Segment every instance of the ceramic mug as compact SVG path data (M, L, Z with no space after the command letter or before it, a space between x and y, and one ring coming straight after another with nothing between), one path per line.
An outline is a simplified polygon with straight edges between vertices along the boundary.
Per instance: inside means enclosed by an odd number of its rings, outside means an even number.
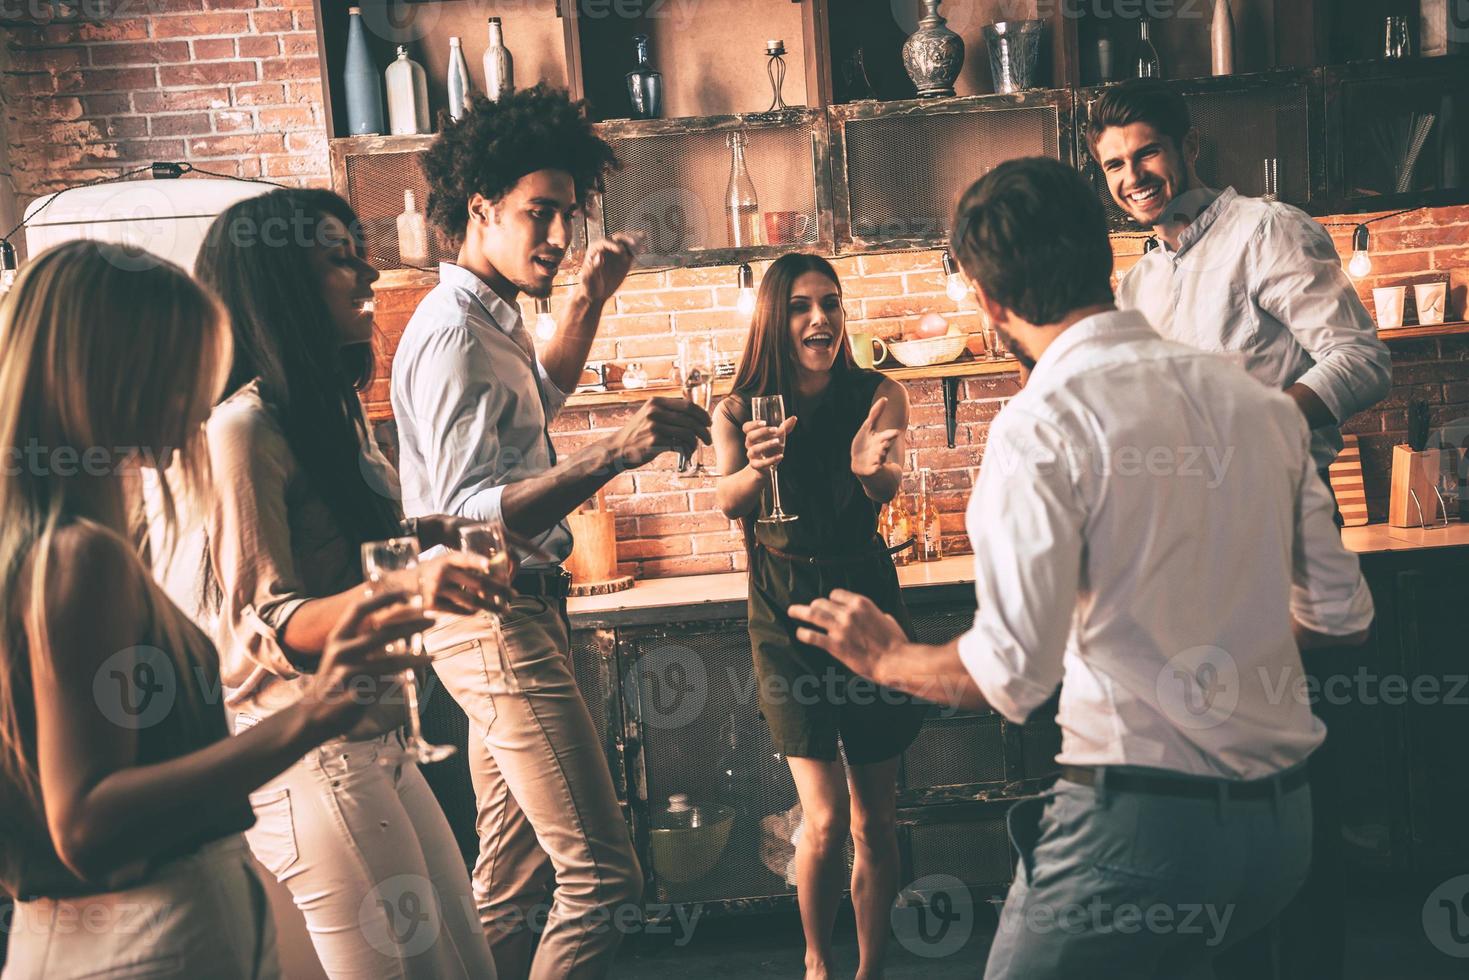
M870 333L862 332L853 332L849 336L854 361L860 369L871 369L885 361L889 353L886 343L880 338Z
M810 228L811 220L808 215L795 211L772 211L764 213L765 243L769 245L788 244L804 240Z
M1414 284L1415 300L1419 325L1438 325L1444 323L1447 289L1447 284L1443 282Z
M1405 286L1373 288L1373 292L1378 329L1391 329L1403 326L1403 313L1406 290Z

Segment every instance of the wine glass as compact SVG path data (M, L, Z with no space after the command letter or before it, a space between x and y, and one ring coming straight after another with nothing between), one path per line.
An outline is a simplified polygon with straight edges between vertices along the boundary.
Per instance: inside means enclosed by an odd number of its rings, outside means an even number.
M713 345L709 339L685 339L679 341L678 349L680 374L685 398L707 412L712 405L712 388L716 369ZM693 453L679 452L678 473L680 478L691 479L712 476L711 471L702 463L703 445L696 442Z
M782 395L756 397L752 399L752 417L767 426L777 428L783 424L786 418ZM773 509L769 515L759 518L757 524L777 524L793 522L798 519L797 515L786 514L782 509L778 482L778 464L770 469Z
M512 561L503 521L492 520L461 526L459 530L459 542L461 551L488 559L490 576L495 583L510 589L512 576ZM494 613L490 613L493 632L502 663L509 663L509 656L504 643L500 617Z
M419 543L416 537L409 536L364 543L361 547L362 566L368 594L394 588L407 588L410 604L420 611L423 607L418 570ZM416 674L412 668L401 672L402 689L408 704L408 733L403 756L410 760L429 764L443 760L454 754L456 746L427 743L422 735ZM394 646L404 650L409 644L415 653L422 650L422 634L411 637L408 641L396 641ZM399 760L382 758L383 765L396 765Z

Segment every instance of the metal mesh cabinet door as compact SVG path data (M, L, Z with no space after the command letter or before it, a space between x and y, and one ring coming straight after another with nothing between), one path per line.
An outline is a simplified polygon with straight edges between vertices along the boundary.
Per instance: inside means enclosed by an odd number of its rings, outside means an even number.
M1052 91L1010 96L979 96L933 102L861 103L829 109L833 130L833 197L838 247L854 249L928 247L947 241L948 226L959 198L971 183L1005 160L1030 156L1070 159L1070 92Z
M795 110L787 112L701 118L697 121L667 120L601 123L596 127L601 136L611 142L623 167L608 175L598 209L600 222L595 234L643 233L647 248L638 261L641 268L727 264L816 246L830 240L821 227L826 207L826 128L819 110ZM744 136L746 164L759 201L756 243L737 248L726 202L733 161L730 135L737 132ZM766 215L784 213L783 241L772 241L767 233Z
M1192 125L1199 131L1200 151L1197 166L1199 177L1208 186L1219 188L1231 186L1246 196L1262 196L1266 191L1267 161L1272 161L1279 200L1305 208L1320 198L1324 183L1324 149L1318 114L1311 112L1315 88L1314 77L1310 72L1284 71L1173 83L1189 107ZM1105 205L1112 227L1136 231L1136 226L1113 201L1102 170L1090 154L1086 122L1104 89L1092 89L1078 95L1077 153Z
M784 877L794 852L790 839L798 819L794 784L783 756L776 752L758 707L747 628L742 619L684 627L639 627L620 630L619 647L630 742L636 745L629 762L637 840L654 886L652 902L756 901L795 893ZM660 811L678 793L711 816L706 826L686 831L668 831Z
M361 221L367 240L369 261L379 269L405 268L399 252L397 219L404 209L404 190L413 190L418 211L427 215L429 189L421 168L421 160L434 136L411 137L363 137L330 141L330 156L334 190L348 200ZM440 261L453 261L458 248L429 223L428 269L436 270ZM563 268L577 268L586 240L585 219L579 217L573 224L574 239Z
M977 890L999 892L1008 886L1012 876L1013 854L1007 833L1005 816L1009 801L1001 803L932 806L902 811L899 818L906 841L909 881L936 875L951 876Z

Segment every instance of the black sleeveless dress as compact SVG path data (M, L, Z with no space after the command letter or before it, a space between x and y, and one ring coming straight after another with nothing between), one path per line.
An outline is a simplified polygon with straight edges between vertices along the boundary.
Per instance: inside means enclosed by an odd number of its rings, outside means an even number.
M869 499L850 468L850 444L866 418L883 376L875 371L836 371L826 391L812 402L787 407L787 414L799 417L778 470L783 510L800 518L785 524L757 524L749 560L749 629L761 710L770 728L776 749L789 756L836 761L838 736L849 765L876 763L900 755L915 738L929 705L859 677L824 651L796 641L797 624L785 614L789 604L808 602L840 588L866 596L913 635L894 565L877 532L880 505ZM765 546L793 555L850 560L818 565L776 557ZM771 511L771 494L767 488L760 504L761 517ZM748 406L749 394L740 392L741 400Z

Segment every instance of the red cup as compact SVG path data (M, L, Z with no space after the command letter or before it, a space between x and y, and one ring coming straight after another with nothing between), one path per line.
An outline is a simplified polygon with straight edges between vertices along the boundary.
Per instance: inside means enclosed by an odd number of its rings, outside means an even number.
M804 240L812 223L808 215L795 211L773 211L764 213L765 243L771 245L788 244Z

